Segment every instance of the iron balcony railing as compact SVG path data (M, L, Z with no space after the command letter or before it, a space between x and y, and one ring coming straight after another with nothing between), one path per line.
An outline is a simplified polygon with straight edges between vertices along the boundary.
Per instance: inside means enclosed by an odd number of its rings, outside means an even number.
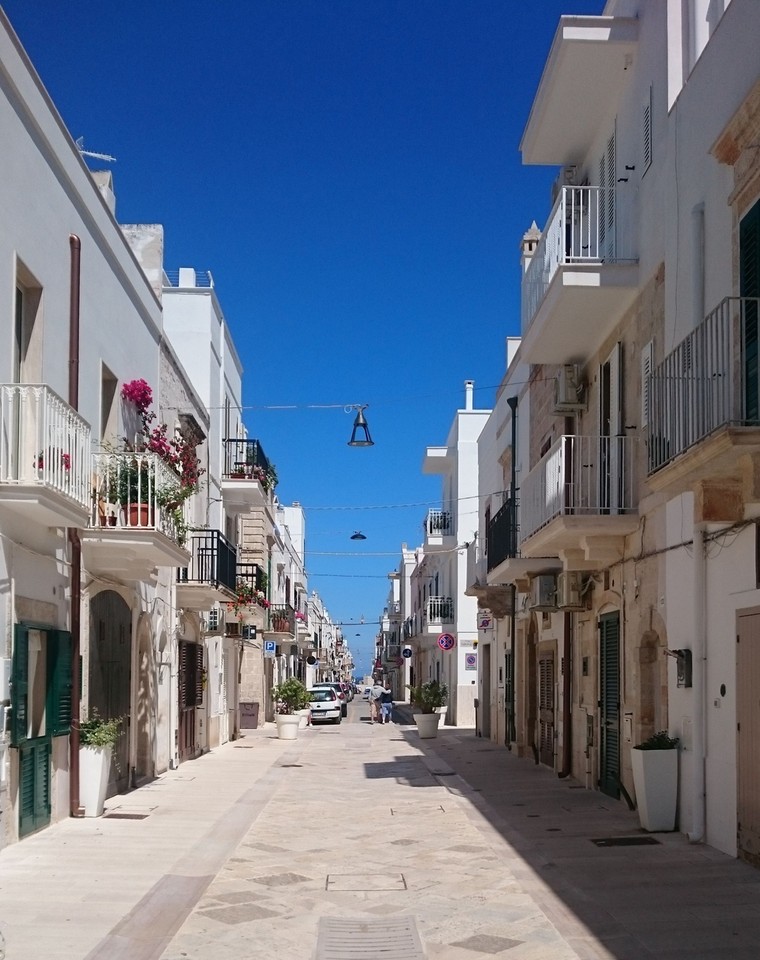
M234 478L256 480L268 491L276 485L276 474L273 466L267 458L259 441L255 439L224 439L224 478Z
M242 581L254 591L266 593L266 574L262 567L258 564L253 562L238 562L236 565L236 581Z
M564 186L560 190L543 233L522 279L522 334L525 336L559 268L568 265L637 262L634 230L621 228L628 212L623 209L623 200L629 200L629 194L622 195L618 190L596 186Z
M426 536L430 537L451 536L454 532L452 516L450 512L438 509L429 509L424 525Z
M648 382L648 473L653 473L692 446L723 426L758 426L760 422L758 399L757 334L760 317L760 298L726 298L653 370Z
M426 602L425 613L427 624L431 624L454 623L454 602L452 598L448 597L429 597Z
M194 277L195 281L191 288L214 288L213 278L210 271L198 270L194 270ZM174 270L168 270L164 271L164 275L167 285L174 287L180 287L180 272L178 268Z
M517 522L516 499L511 496L491 519L487 531L486 553L487 557L487 569L489 572L505 560L515 558L518 554Z
M191 533L188 545L191 555L190 566L178 569L178 582L185 584L210 584L216 586L222 586L234 591L237 583L237 550L219 530L210 530Z
M91 502L91 431L89 426L75 410L45 384L1 384L0 390L0 484L43 486L54 489L87 510Z
M562 435L552 446L528 475L521 486L521 518L520 537L521 543L559 516L577 516L608 515L635 512L637 507L633 498L632 481L636 438L621 437Z
M134 528L155 530L180 543L184 541L187 519L187 500L182 499L179 475L155 453L143 452L98 453L92 456L92 486L93 492L91 525L109 528Z

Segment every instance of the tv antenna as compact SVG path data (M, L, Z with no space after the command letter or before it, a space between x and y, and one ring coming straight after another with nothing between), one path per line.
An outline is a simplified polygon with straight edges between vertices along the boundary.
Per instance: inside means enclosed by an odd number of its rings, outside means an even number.
M77 148L81 156L104 160L110 162L116 162L116 158L106 154L89 151L84 148L84 137L82 136L75 141Z

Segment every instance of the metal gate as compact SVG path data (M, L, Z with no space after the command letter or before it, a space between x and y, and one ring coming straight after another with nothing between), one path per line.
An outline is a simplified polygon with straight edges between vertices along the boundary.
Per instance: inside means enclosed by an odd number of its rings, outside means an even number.
M599 624L600 640L600 771L599 787L603 793L615 798L619 798L620 756L620 667L619 663L620 647L620 627L619 612L601 615Z

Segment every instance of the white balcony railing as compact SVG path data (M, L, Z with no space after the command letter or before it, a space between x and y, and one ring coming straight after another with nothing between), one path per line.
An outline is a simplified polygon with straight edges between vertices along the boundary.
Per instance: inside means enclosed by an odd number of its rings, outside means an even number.
M0 390L0 483L21 486L43 486L54 490L86 509L90 506L90 456L91 428L74 409L45 384L1 384Z
M622 201L628 201L629 193L622 196L618 190L593 186L563 186L560 191L540 240L522 280L522 335L526 334L559 268L565 266L608 263L631 263L636 261L637 255L634 231L620 229Z
M627 437L583 436L563 435L557 440L526 477L521 489L520 540L524 541L559 516L600 516L635 512L637 508L633 500L632 479L636 439Z
M760 426L760 406L757 383L757 359L748 355L743 345L748 340L747 331L756 330L760 316L760 298L731 297L723 300L653 371L649 381L648 470L652 473L723 426Z
M179 476L157 454L144 452L122 452L93 454L92 472L93 494L91 525L107 528L154 530L178 542L182 541L187 520L187 501L179 502L175 497L179 490Z

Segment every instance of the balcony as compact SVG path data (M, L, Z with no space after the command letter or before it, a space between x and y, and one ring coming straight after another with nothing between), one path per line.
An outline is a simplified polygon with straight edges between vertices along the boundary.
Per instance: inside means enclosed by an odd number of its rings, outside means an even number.
M614 329L623 313L633 302L638 289L638 271L636 239L629 193L595 186L564 186L560 190L546 226L522 279L522 357L527 362L538 364L558 364L583 360L593 354Z
M637 504L633 494L633 471L637 446L636 438L564 435L556 441L525 479L521 491L521 552L523 557L558 557L571 569L592 569L621 558L625 536L635 531L638 525Z
M225 510L231 513L246 513L253 509L269 505L277 478L273 467L268 460L258 440L236 439L226 439L224 443L224 463L221 486Z
M483 609L488 609L497 617L512 615L512 594L507 581L489 583L486 551L482 547L477 537L467 547L467 585L464 592L468 596L477 598L478 606ZM493 529L493 525L499 515L497 512L489 527L489 531ZM490 533L487 544L489 549L491 545Z
M283 642L294 639L296 635L296 627L295 612L291 605L276 605L270 606L269 610L267 636L271 639L275 639Z
M757 383L747 390L747 372L756 382L756 357L747 355L743 347L745 330L756 327L760 311L760 298L725 298L653 371L649 383L648 468L650 488L672 494L685 491L704 481L738 481L742 474L742 458L760 453L760 408Z
M427 633L438 632L444 628L452 627L455 622L455 607L453 599L449 597L429 597L425 605L424 624Z
M86 567L90 572L125 579L146 579L154 568L164 566L187 567L191 556L183 544L186 527L186 503L176 506L169 497L179 484L178 475L155 453L125 452L96 454L91 457L92 503L89 527L82 532L83 555Z
M639 25L637 19L605 16L562 16L549 53L520 146L524 164L563 165L581 163L603 126L609 126L618 111L618 105L633 72L630 68L636 53Z
M450 512L438 509L430 509L424 522L425 538L425 550L430 553L438 550L449 549L455 545L455 539L454 518Z
M201 611L208 610L218 602L229 602L234 595L236 585L237 549L219 531L210 530L191 534L188 545L191 557L189 566L178 569L176 592L177 605L185 609Z
M53 527L85 527L91 506L90 465L91 433L89 425L64 401L46 385L2 384L0 388L0 417L2 433L0 440L0 506L10 508L16 516L39 525Z

